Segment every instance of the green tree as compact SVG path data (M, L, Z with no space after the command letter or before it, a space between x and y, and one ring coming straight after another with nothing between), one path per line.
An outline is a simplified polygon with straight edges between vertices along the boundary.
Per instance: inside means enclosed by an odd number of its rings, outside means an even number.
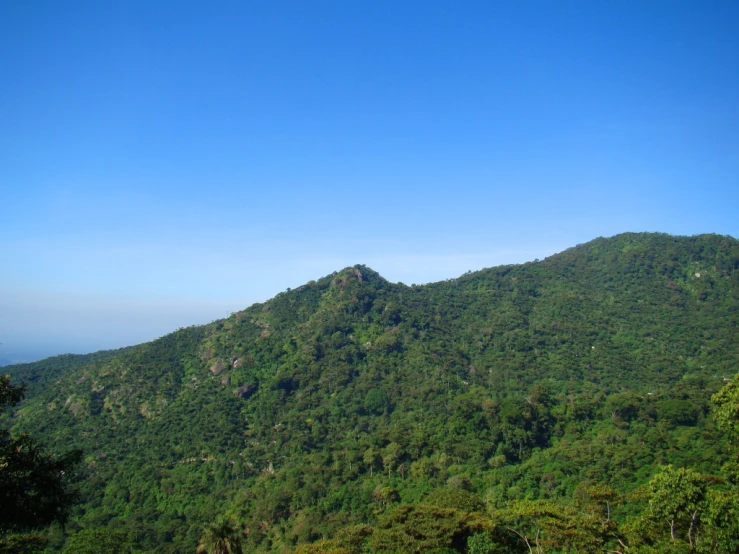
M365 465L369 467L370 472L370 476L372 476L374 467L379 459L379 453L374 447L370 447L363 453L363 461Z
M449 509L453 509L465 512L485 512L485 504L479 496L460 488L441 487L434 490L426 496L422 503L428 505Z
M665 522L669 527L670 539L672 543L687 541L691 549L695 546L702 512L705 508L704 502L706 495L707 485L705 479L696 471L690 468L681 468L675 469L670 465L664 467L650 481L648 486L649 494L649 502L646 514L649 519L660 523Z
M44 550L49 542L46 537L36 533L26 533L22 534L8 534L0 536L0 554L6 554L36 553Z
M5 429L0 429L0 537L5 535L43 527L55 523L65 524L69 516L71 508L77 497L76 491L72 488L71 482L74 476L74 470L81 458L81 451L73 451L65 455L56 457L46 452L43 447L26 434L15 436ZM10 385L9 376L0 376L0 407L12 405L23 397L23 388Z
M227 519L222 519L207 527L200 539L197 549L197 554L242 554L241 533L235 524L231 521Z
M739 540L739 490L734 488L727 490L708 490L706 507L701 517L701 522L704 528L701 539L702 539L701 549L706 552L727 552L736 551Z
M295 549L293 554L352 554L351 550L338 546L336 541L324 539L311 544L300 545Z
M124 532L101 528L103 529L84 529L69 537L62 554L125 554L131 552L131 547Z
M714 404L713 416L720 428L727 432L735 439L739 437L739 373L731 381L715 394L711 397Z
M365 394L364 405L365 409L368 413L378 415L382 414L388 408L388 402L387 395L382 391L373 387Z
M468 513L456 510L423 505L400 505L380 518L374 532L368 539L370 550L380 554L402 552L411 553L455 551L463 552L471 535L482 532L495 532L495 526L485 517L480 514Z
M608 531L597 518L582 514L566 504L541 500L533 501L524 500L511 503L507 509L496 512L494 519L517 538L520 546L524 547L526 552L539 554L552 551L559 552L563 551L592 552L599 550L605 543L608 538Z
M501 545L492 540L489 533L480 532L468 537L467 542L467 554L491 554L500 551Z
M652 478L647 487L648 505L641 517L633 519L626 526L632 548L639 552L652 553L677 553L688 552L713 553L736 552L739 545L739 490L733 485L727 486L723 479L710 475L702 475L690 468L676 469L668 465Z

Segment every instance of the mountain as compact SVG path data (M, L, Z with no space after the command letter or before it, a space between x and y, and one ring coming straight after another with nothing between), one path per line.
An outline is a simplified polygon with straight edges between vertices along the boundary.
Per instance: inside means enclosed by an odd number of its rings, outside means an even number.
M624 495L639 490L665 462L715 475L735 455L709 415L712 396L736 373L739 350L739 240L714 234L689 237L631 233L594 240L538 262L489 268L443 282L413 287L390 283L366 266L350 267L204 326L185 328L150 343L87 357L62 357L3 369L16 382L29 382L27 397L13 415L14 431L30 433L59 451L81 447L85 453L83 497L72 529L106 527L123 532L136 547L151 552L193 552L205 525L226 514L242 524L248 552L287 551L357 524L375 525L397 506L414 506L439 490L463 490L489 509L501 509L520 499L556 501L575 498L592 484L601 483ZM621 503L619 515L626 517L639 511L638 500Z

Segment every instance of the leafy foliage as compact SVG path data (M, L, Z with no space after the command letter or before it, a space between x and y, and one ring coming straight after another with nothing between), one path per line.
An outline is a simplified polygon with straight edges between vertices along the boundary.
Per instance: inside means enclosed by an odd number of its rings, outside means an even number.
M35 535L23 535L22 532L50 525L55 522L63 524L67 521L72 504L76 498L76 493L69 485L74 467L79 462L80 453L75 451L59 457L48 454L38 443L25 434L14 436L4 429L0 429L0 551L21 551L44 543L43 538ZM17 403L22 399L24 389L11 385L8 375L0 377L0 408Z
M131 547L127 543L127 538L124 532L105 529L84 529L73 535L69 539L63 551L66 554L126 554L131 552Z
M5 430L0 428L0 532L15 531L37 528L55 522L65 523L75 494L69 487L69 474L79 458L79 452L74 452L58 458L46 453L39 444L25 434L15 437ZM22 398L23 390L10 384L8 376L0 376L0 406L16 403Z
M240 533L236 525L226 519L222 519L208 526L201 537L196 552L199 554L242 554Z
M739 437L739 374L711 398L715 405L714 416L719 426L730 434L734 438Z

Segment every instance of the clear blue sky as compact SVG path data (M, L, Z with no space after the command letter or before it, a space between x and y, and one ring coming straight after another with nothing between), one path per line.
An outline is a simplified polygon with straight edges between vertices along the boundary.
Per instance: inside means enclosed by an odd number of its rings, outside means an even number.
M392 281L426 283L488 266L542 258L577 243L626 231L659 231L680 234L711 232L739 236L739 2L617 1L392 2L388 1L125 2L29 1L0 4L0 358L117 347L149 340L184 325L206 322L353 263L366 263Z

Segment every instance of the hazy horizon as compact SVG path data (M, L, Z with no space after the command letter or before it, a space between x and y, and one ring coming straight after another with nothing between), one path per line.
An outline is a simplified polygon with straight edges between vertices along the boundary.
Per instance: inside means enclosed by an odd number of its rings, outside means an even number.
M286 289L278 289L266 297L248 300L246 304L236 306L223 304L197 304L188 299L170 300L167 306L163 306L161 300L126 302L113 305L108 301L103 309L96 310L94 305L76 304L68 298L68 305L53 305L59 302L59 298L52 296L45 298L36 296L39 305L17 303L14 307L11 302L3 308L23 314L28 320L20 319L21 326L41 330L40 337L26 342L21 334L16 335L6 330L3 336L7 341L0 343L0 367L9 363L26 363L61 354L85 354L102 350L112 350L151 341L185 326L206 324L246 308L255 303L268 300ZM443 273L426 279L402 279L398 276L413 277L413 272L401 264L391 269L390 275L378 270L383 277L393 282L403 282L407 284L423 284L461 276L464 272L480 270L486 267L527 262L544 258L556 252L542 253L522 259L514 259L516 252L501 253L500 263L477 267L472 264L478 260L473 257L460 257L456 260L459 272L449 275L450 267L445 266ZM87 313L86 320L88 325L73 330L80 338L55 343L43 341L44 333L53 336L58 335L59 329L54 326L63 324L65 315L73 310ZM136 332L125 335L113 332L114 340L106 336L107 327L135 328ZM308 276L286 288L294 288L325 276L325 274ZM155 321L147 320L148 327L140 327L152 309L162 317ZM334 271L356 264L346 264L334 267ZM368 266L377 271L372 263L355 262ZM81 297L77 301L83 303L88 299ZM415 260L404 259L405 265Z
M129 304L118 306L119 311L111 314L110 305L87 319L93 322L89 329L79 328L74 331L80 335L80 342L66 342L52 343L36 340L6 344L0 343L0 366L21 363L27 363L62 354L84 354L105 350L114 350L151 341L189 325L202 325L229 316L234 312L242 310L253 304L266 301L283 291L280 289L267 297L254 300L239 306L228 306L198 305L188 300L172 301L167 310L162 309L161 302L153 301L156 313L167 313L170 317L162 316L158 321L148 321L150 327L136 327L137 332L127 335L113 333L117 338L124 337L121 341L100 335L100 325L118 328L122 323L120 317L124 318L123 329L145 320L152 307L141 301L138 306ZM486 266L475 267L470 265L462 266L468 268L448 277L448 266L444 277L421 280L405 280L391 277L379 270L381 276L394 283L425 284L462 276L467 271L476 271L501 265L525 263L546 258L577 245L573 244L555 252L545 253L525 259L503 261ZM48 323L49 305L44 304L30 309L27 305L20 312L36 314L40 318L31 324L43 328L42 317ZM296 288L312 280L316 280L326 275L315 275L287 288ZM347 264L334 269L338 271L355 264ZM473 257L458 261L474 262ZM403 273L402 269L395 268L398 276ZM130 318L129 326L125 325L125 317ZM55 328L49 327L49 333L54 334ZM373 264L365 264L372 269L376 270ZM508 252L508 256L514 256L514 252ZM64 309L59 320L63 320Z
M346 266L365 263L393 282L425 283L500 264L530 261L596 238L626 232L654 231L682 235L709 233L739 236L739 35L734 31L739 9L737 2L639 1L600 3L530 1L526 3L358 2L172 5L134 0L122 4L38 1L0 5L0 75L4 100L0 105L0 185L4 210L0 223L0 344L0 360L12 352L91 351L145 342L186 325L205 323Z

